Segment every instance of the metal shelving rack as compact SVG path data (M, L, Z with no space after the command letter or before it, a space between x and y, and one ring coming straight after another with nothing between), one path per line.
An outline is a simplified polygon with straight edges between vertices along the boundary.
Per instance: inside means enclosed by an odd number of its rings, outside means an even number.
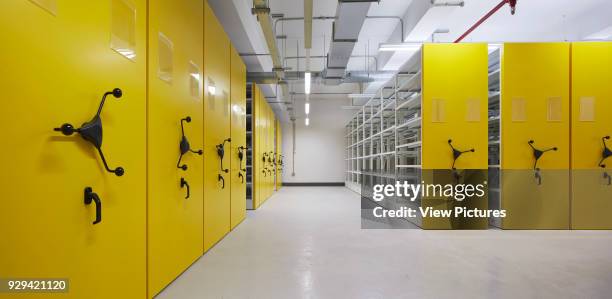
M369 99L346 126L346 187L358 193L372 189L361 187L376 184L394 184L397 179L412 181L416 183L420 182L421 172L421 119L422 53L420 49L403 68L391 80L381 87L373 97Z
M253 120L253 87L251 83L247 83L246 94L246 137L247 141L246 145L247 149L246 162L246 191L247 209L253 209L253 158L252 160L253 152L253 131L254 127Z
M501 113L501 55L502 47L490 46L489 49L488 74L489 87L488 110L488 183L489 187L488 204L488 209L501 209L501 189L500 181L501 173L500 169L501 161L501 123L500 119ZM501 227L501 219L492 217L489 220L489 224L496 227Z

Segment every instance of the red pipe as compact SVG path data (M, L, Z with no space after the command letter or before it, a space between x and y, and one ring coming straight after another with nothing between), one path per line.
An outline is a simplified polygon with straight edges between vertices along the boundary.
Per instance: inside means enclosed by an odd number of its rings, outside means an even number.
M514 14L517 0L503 0L491 10L484 16L480 19L454 42L454 43L458 43L460 42L467 36L494 14L506 4L509 4L511 8L511 13Z

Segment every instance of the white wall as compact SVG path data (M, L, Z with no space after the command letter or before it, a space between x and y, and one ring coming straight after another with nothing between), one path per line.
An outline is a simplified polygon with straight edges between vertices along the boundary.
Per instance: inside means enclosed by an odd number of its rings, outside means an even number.
M292 176L292 141L292 129L291 122L282 122L282 148L284 160L283 182L315 183L326 182L344 182L346 169L345 156L345 126L354 114L356 110L342 110L342 106L349 105L346 96L340 97L335 96L335 98L310 99L310 126L306 127L304 123L304 100L296 100L295 108L297 117L296 124L296 143L295 166L295 176Z

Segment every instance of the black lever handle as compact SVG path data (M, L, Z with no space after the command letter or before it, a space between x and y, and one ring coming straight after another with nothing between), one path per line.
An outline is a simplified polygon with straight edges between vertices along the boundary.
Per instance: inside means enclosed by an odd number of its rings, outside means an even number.
M183 178L181 178L180 182L180 186L181 188L185 188L186 187L187 191L186 189L187 193L185 199L191 198L190 197L190 187L187 181Z
M225 143L227 142L231 142L231 138L227 138L220 144L216 145L217 153L220 159L220 167L222 172L228 173L229 171L229 169L225 169L223 166L223 162L225 150Z
M262 173L264 174L264 178L265 176L266 178L267 174L265 167L263 170L262 168Z
M603 136L602 139L603 146L602 157L598 164L601 168L605 168L606 166L606 165L602 163L609 157L612 156L612 150L609 149L605 141L610 139L610 136Z
M240 173L239 171L238 175L241 179L241 183L243 184L244 182L244 176L241 171Z
M241 171L246 171L246 164L244 169L243 167L242 169L242 163L244 159L245 156L244 153L247 149L247 147L243 146L239 146L238 149L238 156L240 161L240 165L239 167Z
M84 202L87 206L88 205L92 203L92 200L95 203L96 207L96 218L93 222L94 225L100 223L102 219L102 206L101 201L99 197L96 193L94 193L91 187L86 187L84 191Z
M82 138L93 145L97 150L101 158L107 172L113 173L117 176L122 176L125 172L124 168L120 167L113 169L109 167L102 151L103 130L102 121L100 115L104 105L107 96L110 95L118 99L122 97L122 90L116 87L113 91L106 92L103 96L96 114L90 121L83 123L80 128L74 128L73 124L65 123L59 128L54 128L54 131L59 131L66 136L70 136L75 132L80 134Z
M179 146L180 151L180 155L177 164L177 168L184 170L182 171L186 171L188 168L186 164L181 165L181 161L183 156L184 155L188 152L191 152L196 154L201 155L203 154L203 150L192 150L187 138L185 135L184 130L184 122L190 123L191 122L191 118L192 117L188 116L185 118L181 119L181 129L182 137Z
M545 150L542 150L535 148L534 144L534 140L529 140L528 144L532 149L534 158L535 158L533 166L533 170L535 171L535 177L538 183L538 185L541 185L542 181L542 177L540 173L540 169L537 166L538 160L542 157L544 153L551 151L557 151L558 149L557 147L553 147Z
M224 177L220 174L218 174L218 181L221 181L222 183L222 189L226 188L225 187L225 182Z

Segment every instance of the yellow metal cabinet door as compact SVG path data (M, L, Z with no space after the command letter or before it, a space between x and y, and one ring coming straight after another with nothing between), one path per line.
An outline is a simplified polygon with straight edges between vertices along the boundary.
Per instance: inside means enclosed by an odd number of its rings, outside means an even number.
M612 49L612 42L580 42L572 44L572 111L572 153L572 189L573 193L571 205L572 209L572 229L612 229L612 178L612 159L605 150L612 148L612 116Z
M230 220L232 229L245 219L246 213L246 157L247 153L246 144L246 67L239 55L233 47L231 47L231 97L232 101L231 116L231 126L232 150L230 154L231 168L231 215Z
M487 44L425 44L423 48L423 63L422 152L423 179L426 183L443 184L482 184L486 181L488 165L488 124L487 120L488 86L488 59ZM485 229L489 226L486 218L439 218L425 217L422 223L424 229ZM473 196L460 202L448 197L428 197L423 199L422 206L438 209L452 209L459 206L470 208L487 209L487 197L479 197ZM466 152L454 160L453 147ZM458 179L453 173L453 165L457 169Z
M1 83L3 94L0 103L0 123L3 128L0 162L6 170L0 174L0 231L2 242L0 249L0 278L60 278L69 280L69 292L57 296L64 298L111 298L120 294L125 298L144 298L146 294L146 180L145 138L146 118L146 1L67 1L0 1L0 24L3 40L0 62L3 66ZM96 148L76 133L66 136L53 129L70 122L75 128L92 119L100 107L102 95L116 87L122 91L108 95L100 113L105 137L101 148L111 171L122 166L125 175L119 177L107 171ZM92 195L90 204L85 204L85 187L91 187L101 202L101 221L93 225L96 214L96 197ZM32 293L19 295L3 293L0 297L40 298L44 294Z
M206 92L205 90L204 117L205 122L204 129L205 155L204 178L204 251L208 250L228 233L230 229L230 198L231 180L229 171L231 154L230 125L230 42L210 7L205 3L205 42L204 51ZM223 158L218 154L222 148L224 153Z
M502 209L507 210L507 216L502 221L502 228L507 229L569 229L569 127L570 43L513 43L505 44L502 51L501 82L501 197ZM535 165L534 151L531 146L539 150L555 149L544 153ZM535 171L536 166L541 171Z
M203 244L203 157L200 153L203 143L203 102L201 88L203 49L203 2L198 0L165 1L161 0L150 0L149 5L149 58L148 129L148 281L149 297L154 296L173 280L201 255ZM187 143L183 143L184 155L180 156L183 133Z

